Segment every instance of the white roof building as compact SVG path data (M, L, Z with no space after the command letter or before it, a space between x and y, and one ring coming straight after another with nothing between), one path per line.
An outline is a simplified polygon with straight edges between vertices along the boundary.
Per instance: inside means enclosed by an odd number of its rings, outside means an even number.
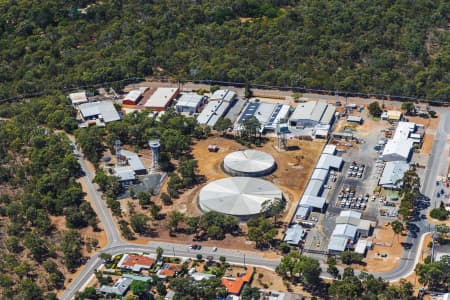
M221 100L213 100L215 101L210 101L202 111L197 118L198 123L203 125L207 125L212 127L215 125L219 118L223 117L231 106L231 104L232 103Z
M221 89L214 92L211 97L211 100L221 100L229 102L232 102L236 96L236 93L233 91L227 89L223 90Z
M304 192L304 195L313 196L320 196L323 190L324 181L322 180L314 179L310 179L310 180Z
M316 168L324 169L328 170L330 169L334 169L338 170L341 168L343 161L342 157L337 156L328 154L322 154L319 159L318 164L317 162Z
M325 206L326 200L324 197L313 196L309 195L303 195L301 199L299 205L300 206L310 207L315 208L319 210L323 210L324 206Z
M158 110L158 111L163 110L168 107L168 106L173 99L177 96L179 92L179 88L160 87L156 89L156 90L149 98L144 105L147 108Z
M305 232L304 228L300 225L299 224L295 224L287 229L283 241L291 245L298 245L300 242L305 236Z
M311 101L307 102L298 104L296 108L289 119L292 126L297 126L312 127L318 124L329 125L333 122L335 113L335 108L333 105L318 101Z
M116 176L120 179L118 180L122 182L127 182L134 181L135 179L135 173L131 166L119 166L114 169L115 175Z
M299 205L296 211L295 216L296 219L302 219L306 220L308 217L311 211L311 206L305 206Z
M328 177L328 170L322 169L314 169L313 173L311 177L312 180L316 179L317 180L326 181Z
M97 102L86 103L79 105L80 112L82 116L85 120L92 119L103 119L104 123L120 120L120 116L114 106L113 101L103 101Z
M359 239L356 245L355 249L355 253L364 254L366 254L365 253L367 249L368 244L368 240L366 239Z
M131 102L135 104L137 103L140 98L141 98L143 93L142 92L141 90L132 90L124 97L123 101L126 102Z
M388 161L401 161L399 160L408 161L411 155L414 142L415 140L410 138L410 134L415 132L416 127L416 123L406 122L399 122L395 132L393 138L389 140L386 144L382 154L383 160Z
M347 247L348 242L348 238L344 236L331 236L328 246L328 251L332 253L343 252Z
M248 118L252 116L257 118L261 125L261 132L267 129L271 130L275 130L278 124L287 117L291 106L283 104L278 104L259 102L248 102L245 106L237 120L235 124L234 129L236 131L240 130L242 122L243 122Z
M185 93L180 96L175 106L178 113L179 112L196 113L200 107L204 104L207 98L206 96L195 94L197 93Z
M337 149L336 145L331 144L327 144L324 148L323 152L321 153L325 154L334 155L336 154L336 147Z
M146 169L139 157L137 153L130 151L122 149L120 150L120 154L126 158L130 167L132 168L134 172L139 172L145 170L147 170Z
M87 96L85 91L81 91L83 92L78 92L69 94L69 98L71 101L73 105L78 105L83 103L87 103L88 101Z
M409 170L410 167L408 163L404 161L388 161L385 165L382 175L379 181L379 185L385 188L392 189L400 189L402 186L402 181L404 173Z
M125 295L125 294L129 288L133 280L129 278L125 278L121 277L115 282L113 286L102 285L99 290L101 293L108 294L116 294L121 296Z

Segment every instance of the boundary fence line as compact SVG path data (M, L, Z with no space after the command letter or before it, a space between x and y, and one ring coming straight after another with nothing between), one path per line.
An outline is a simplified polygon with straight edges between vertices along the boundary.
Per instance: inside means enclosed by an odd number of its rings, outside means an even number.
M228 86L240 88L253 88L269 90L291 91L294 93L311 93L325 95L347 97L355 97L378 100L425 102L435 106L450 105L450 101L405 96L395 95L390 95L379 93L367 93L320 89L308 88L304 86L281 86L242 82L234 82L217 80L203 79L184 79L172 80L168 77L156 77L149 79L141 77L132 77L130 78L108 82L104 82L78 86L74 87L67 87L60 89L55 89L56 91L65 92L90 88L97 88L115 84L131 84L145 81L160 82L171 82L175 84L187 84L185 83L202 84ZM23 94L4 99L0 99L0 103L9 102L15 102L48 94L51 91L41 91L36 93Z

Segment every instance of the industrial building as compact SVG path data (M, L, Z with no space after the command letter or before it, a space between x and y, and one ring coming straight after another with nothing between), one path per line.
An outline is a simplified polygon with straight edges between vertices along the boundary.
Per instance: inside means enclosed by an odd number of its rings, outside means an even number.
M114 121L117 121L121 119L119 114L115 108L112 101L103 101L99 102L84 103L79 105L79 110L82 117L84 121L94 120L98 120L102 122L107 123Z
M262 204L267 201L272 201L283 198L282 191L270 182L262 179L249 177L229 177L211 182L203 187L198 195L199 206L203 212L214 211L235 216L243 219L247 219L253 216L257 215L261 212Z
M175 106L177 112L182 113L186 113L193 114L198 112L201 106L205 104L207 99L207 97L203 95L199 95L195 93L186 93L181 95L177 102Z
M167 109L171 104L173 100L177 97L180 91L179 88L178 88L159 87L153 92L145 102L144 104L143 104L145 108L150 109L156 111L163 111Z
M383 161L408 161L411 157L414 142L418 142L414 138L410 138L410 134L414 133L416 130L416 124L409 122L399 122L395 132L393 138L388 140L383 151L382 155Z
M122 104L127 105L136 105L142 98L144 94L149 88L147 87L141 87L138 89L132 90L129 92L127 94L122 101Z
M333 105L318 101L311 101L307 102L298 104L296 108L290 117L289 122L291 126L306 128L309 127L314 127L317 125L332 125L334 121L335 117L335 108Z
M225 116L232 107L233 107L237 100L235 92L228 90L219 90L214 92L209 102L201 112L197 118L198 123L202 125L207 125L213 127L220 118Z
M236 93L233 91L226 89L224 90L220 89L220 90L215 91L212 95L210 99L213 101L216 100L222 100L228 102L233 102L233 99L234 101L236 97Z
M281 104L276 104L260 102L248 102L245 106L237 120L234 127L234 131L238 131L242 128L242 123L248 118L253 116L259 121L261 125L260 130L262 133L265 130L276 130L278 124L286 122L289 113L290 107L289 105Z
M289 244L294 246L298 246L303 239L305 237L306 233L305 229L299 224L294 224L286 230L285 235L283 241Z
M126 159L126 163L128 163L128 164L137 175L142 175L147 173L147 170L140 159L137 153L130 151L122 149L120 151L120 156L124 159Z
M369 236L371 229L372 225L370 221L361 219L361 213L354 211L341 211L340 215L336 219L336 224L335 228L332 233L330 239L328 246L328 250L329 254L338 254L350 248L351 249L355 244L355 242L360 236L365 237Z
M295 217L297 219L301 219L305 217L305 215L309 214L311 210L316 210L324 213L326 203L326 199L321 196L323 191L324 186L328 179L330 170L335 170L339 171L342 167L343 161L342 157L335 156L336 150L336 145L326 145L319 159L301 198L299 204ZM309 211L305 209L309 207Z
M352 123L362 124L363 120L362 117L358 116L348 116L347 121L347 122Z
M118 177L119 182L124 186L128 186L133 184L134 183L136 179L136 175L134 171L131 166L116 166L114 170L114 175Z
M386 163L382 174L379 181L379 185L386 189L390 189L397 190L401 189L403 182L402 183L404 173L409 170L410 166L408 162L402 161L391 161Z
M78 105L89 102L85 91L81 91L83 92L78 92L69 94L69 96L68 96L71 101L72 105Z
M275 170L276 166L275 160L271 155L261 151L253 150L244 150L242 151L236 151L229 154L224 158L224 162L223 166L225 171L230 174L234 176L246 176L255 177L264 176L271 173Z
M119 178L119 182L124 186L128 186L134 183L136 179L136 175L143 175L147 173L147 170L140 159L137 153L132 152L127 150L121 149L120 151L120 155L117 156L118 162L117 160L117 165L114 170L114 174Z

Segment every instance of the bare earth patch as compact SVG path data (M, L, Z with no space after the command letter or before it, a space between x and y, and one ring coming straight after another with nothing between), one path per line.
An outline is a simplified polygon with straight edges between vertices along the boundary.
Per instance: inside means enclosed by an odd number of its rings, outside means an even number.
M282 189L287 200L287 208L280 221L289 222L296 208L299 199L311 174L324 145L324 141L304 141L293 139L286 141L291 150L287 151L279 151L276 147L278 143L275 139L271 139L261 147L254 148L268 153L273 156L277 164L277 169L265 178L275 184ZM233 140L220 137L211 137L205 140L196 141L192 147L192 155L198 162L199 174L203 175L205 179L203 183L181 194L180 199L173 199L173 204L165 207L158 196L152 197L152 201L163 206L161 214L167 214L174 210L182 212L189 216L202 215L197 203L197 196L201 188L208 182L230 176L222 170L222 161L226 155L244 147L240 144ZM151 225L156 234L151 239L187 244L192 242L193 235L178 234L174 237L170 237L164 221L154 221ZM222 241L211 241L201 242L202 245L245 250L254 250L254 243L246 241L245 237L228 236ZM217 144L221 150L215 153L208 151L208 144ZM144 244L149 241L150 237L139 237L135 242ZM245 232L247 227L243 223L240 228ZM136 212L142 211L140 207L135 205ZM166 191L166 182L160 190Z
M429 134L425 134L423 141L422 147L420 153L423 154L430 154L432 149L432 147L434 140L434 135Z
M372 250L369 250L365 259L364 260L367 264L366 266L354 265L352 266L356 269L366 270L370 272L387 272L393 270L397 265L404 249L401 244L407 237L400 235L396 236L391 227L383 225L375 229L372 241L374 246ZM376 254L387 254L386 258Z

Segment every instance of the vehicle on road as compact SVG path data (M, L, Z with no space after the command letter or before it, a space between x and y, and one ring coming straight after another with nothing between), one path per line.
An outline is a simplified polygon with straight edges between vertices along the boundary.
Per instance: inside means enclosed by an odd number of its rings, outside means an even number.
M211 250L214 252L216 252L218 249L219 248L215 247Z

